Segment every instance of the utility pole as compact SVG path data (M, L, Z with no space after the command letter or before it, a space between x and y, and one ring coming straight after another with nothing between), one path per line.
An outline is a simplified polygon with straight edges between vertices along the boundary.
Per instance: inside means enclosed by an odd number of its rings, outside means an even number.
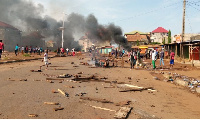
M182 49L183 45L182 47L181 42L183 42L185 37L185 18L186 4L186 0L184 0L183 3L183 17L182 30L182 39L180 43L180 56L181 58L185 56L183 56L183 50L182 52L183 47Z
M65 14L63 12L63 20L62 33L62 47L63 49L64 39L64 20Z

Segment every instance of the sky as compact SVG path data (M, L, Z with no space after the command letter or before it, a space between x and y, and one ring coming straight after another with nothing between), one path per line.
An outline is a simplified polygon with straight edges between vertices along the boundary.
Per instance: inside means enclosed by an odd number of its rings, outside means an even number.
M183 6L183 0L29 0L36 4L42 4L44 7L44 14L50 15L52 17L58 20L63 20L63 12L66 14L65 17L73 12L86 16L90 14L94 14L100 24L106 25L110 23L114 23L115 25L120 26L124 33L125 33L137 30L143 32L151 32L158 27L162 27L168 30L172 30L172 35L179 34L182 32L182 28ZM200 0L188 0L186 6L185 33L200 33Z

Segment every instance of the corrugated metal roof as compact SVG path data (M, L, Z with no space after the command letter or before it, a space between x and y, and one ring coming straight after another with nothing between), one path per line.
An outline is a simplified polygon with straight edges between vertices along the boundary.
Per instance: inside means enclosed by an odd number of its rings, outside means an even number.
M133 32L125 33L126 35L129 34L137 34L135 33L144 34L149 34L151 33L147 33L139 31L131 31Z

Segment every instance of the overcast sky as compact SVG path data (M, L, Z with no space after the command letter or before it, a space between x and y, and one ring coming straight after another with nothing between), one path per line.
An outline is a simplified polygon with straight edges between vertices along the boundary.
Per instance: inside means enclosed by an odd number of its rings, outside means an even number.
M63 19L62 18L62 14L64 11L67 15L73 12L81 14L85 16L90 14L94 14L98 20L99 23L105 25L109 23L113 23L121 27L124 33L133 31L138 30L142 32L151 32L158 27L162 27L168 30L170 29L173 35L176 34L180 34L182 31L182 26L183 4L183 0L29 0L36 4L41 3L44 7L45 13L59 20ZM186 7L186 33L200 33L200 0L188 0Z

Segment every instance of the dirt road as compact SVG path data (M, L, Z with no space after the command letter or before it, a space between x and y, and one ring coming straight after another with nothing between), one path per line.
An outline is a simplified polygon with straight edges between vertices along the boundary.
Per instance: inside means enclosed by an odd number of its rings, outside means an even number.
M133 107L128 117L129 119L146 118L178 119L200 119L200 110L199 103L200 99L197 94L193 94L183 87L166 82L153 79L152 71L142 70L130 70L127 63L124 68L119 67L109 68L91 68L91 66L80 65L80 62L85 62L91 58L87 57L81 61L76 57L63 57L61 58L54 58L50 60L51 64L47 71L44 67L41 72L32 72L29 70L38 70L40 65L44 64L40 61L32 61L0 65L0 118L3 119L28 119L34 117L29 117L29 114L37 114L37 119L101 119L99 118L108 119L114 119L115 111L119 110L121 106L128 106ZM102 78L109 78L105 80L101 78L97 81L73 81L72 78L63 78L65 81L52 80L53 84L46 80L46 78L54 78L62 74L79 75L87 77L93 75ZM119 92L121 91L129 89L132 84L132 89L135 88L140 89L140 87L145 88L153 88L151 89L139 91ZM45 102L55 102L60 104L58 105L48 105L43 103ZM58 89L59 89L69 94L68 98L60 93ZM60 107L65 109L56 111L53 109ZM129 105L123 105L128 101ZM52 91L56 91L58 93L52 93ZM83 72L83 74L78 74L79 72ZM74 65L70 63L74 61ZM176 71L183 73L183 71ZM89 99L83 99L85 98L91 98ZM106 108L104 109L98 109L100 108Z

